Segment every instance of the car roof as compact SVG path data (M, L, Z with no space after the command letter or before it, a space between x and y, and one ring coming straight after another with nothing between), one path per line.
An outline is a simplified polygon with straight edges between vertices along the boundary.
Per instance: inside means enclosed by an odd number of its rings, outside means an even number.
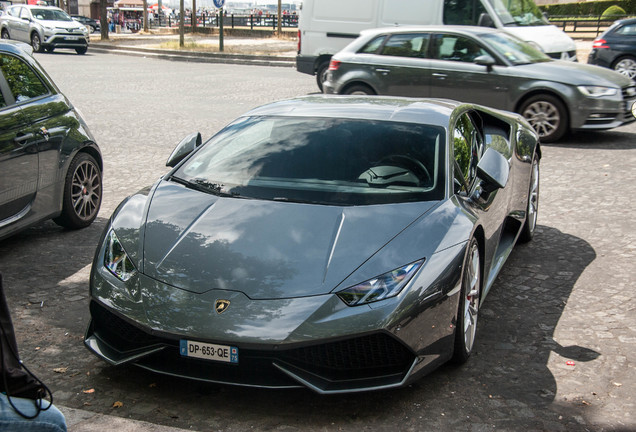
M29 5L21 4L20 6L22 6L31 9L35 8L38 9L44 9L61 10L63 10L59 8L54 6L44 5ZM13 6L18 6L19 5L12 5Z
M0 39L0 51L2 51L10 53L24 56L26 54L30 56L32 55L32 47L25 43L17 41L5 39Z
M384 27L362 30L360 34L365 36L369 35L417 32L450 32L471 35L475 35L491 33L501 33L501 30L488 27L474 26L444 25L430 25L420 26L410 25L408 26L400 26Z
M387 121L404 122L435 125L448 128L448 121L454 110L463 105L471 105L444 99L423 99L377 96L365 96L359 97L353 96L317 95L302 97L276 102L256 108L243 115L246 116L260 116L314 117L358 119Z
M623 19L615 21L615 23L622 25L636 23L636 18L625 18L627 19Z

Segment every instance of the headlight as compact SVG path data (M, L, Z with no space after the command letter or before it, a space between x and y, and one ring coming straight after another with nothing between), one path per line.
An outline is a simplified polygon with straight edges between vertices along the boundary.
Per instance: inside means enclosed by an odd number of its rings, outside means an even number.
M391 271L377 277L341 291L337 293L340 299L350 306L354 306L382 300L391 297L395 296L400 292L422 265L424 260L415 262Z
M104 265L111 273L124 282L128 281L137 271L134 266L117 237L113 230L110 230L105 240Z
M618 89L609 87L595 86L578 86L579 91L586 96L595 98L607 96L612 96L617 95Z

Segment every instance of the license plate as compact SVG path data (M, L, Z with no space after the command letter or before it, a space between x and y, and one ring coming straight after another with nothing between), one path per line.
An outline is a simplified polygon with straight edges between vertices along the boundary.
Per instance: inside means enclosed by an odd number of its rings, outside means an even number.
M212 344L187 340L180 340L180 353L182 356L230 363L238 363L238 348L232 346Z
M73 40L77 40L80 38L77 36L66 36L65 35L64 40L75 41Z

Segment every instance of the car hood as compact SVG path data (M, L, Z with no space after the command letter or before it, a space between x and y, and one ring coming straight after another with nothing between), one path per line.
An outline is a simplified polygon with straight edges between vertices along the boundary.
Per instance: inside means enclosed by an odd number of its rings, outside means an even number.
M559 82L570 85L589 85L617 87L622 88L631 84L630 79L610 69L592 65L578 63L567 61L556 60L545 62L513 66L511 72L515 75L541 80L542 79Z
M238 291L253 299L277 299L317 295L331 292L353 272L373 256L403 230L438 203L430 202L343 207L219 197L188 189L181 185L161 180L149 203L142 235L138 237L143 254L132 254L136 258L142 256L141 272L154 279L189 292L202 293L215 289ZM125 245L126 250L135 250L135 245ZM378 269L381 274L394 268ZM125 214L117 216L125 219ZM393 256L388 262L395 261Z
M576 50L576 45L572 39L564 32L560 29L553 25L547 25L543 26L510 26L505 28L505 32L510 33L525 41L538 44L544 52L548 53L565 52Z
M84 26L75 20L69 21L45 20L41 20L33 19L43 26L51 28L51 27L65 29L79 29Z

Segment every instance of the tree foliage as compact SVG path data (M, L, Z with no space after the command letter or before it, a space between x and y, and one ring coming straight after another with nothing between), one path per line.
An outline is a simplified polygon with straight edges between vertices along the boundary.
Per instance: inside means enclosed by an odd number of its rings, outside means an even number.
M636 0L612 0L610 1L595 1L559 4L545 5L539 6L541 10L546 12L551 16L568 16L572 17L585 16L600 16L609 7L614 5L620 7L625 11L625 15L636 15Z

